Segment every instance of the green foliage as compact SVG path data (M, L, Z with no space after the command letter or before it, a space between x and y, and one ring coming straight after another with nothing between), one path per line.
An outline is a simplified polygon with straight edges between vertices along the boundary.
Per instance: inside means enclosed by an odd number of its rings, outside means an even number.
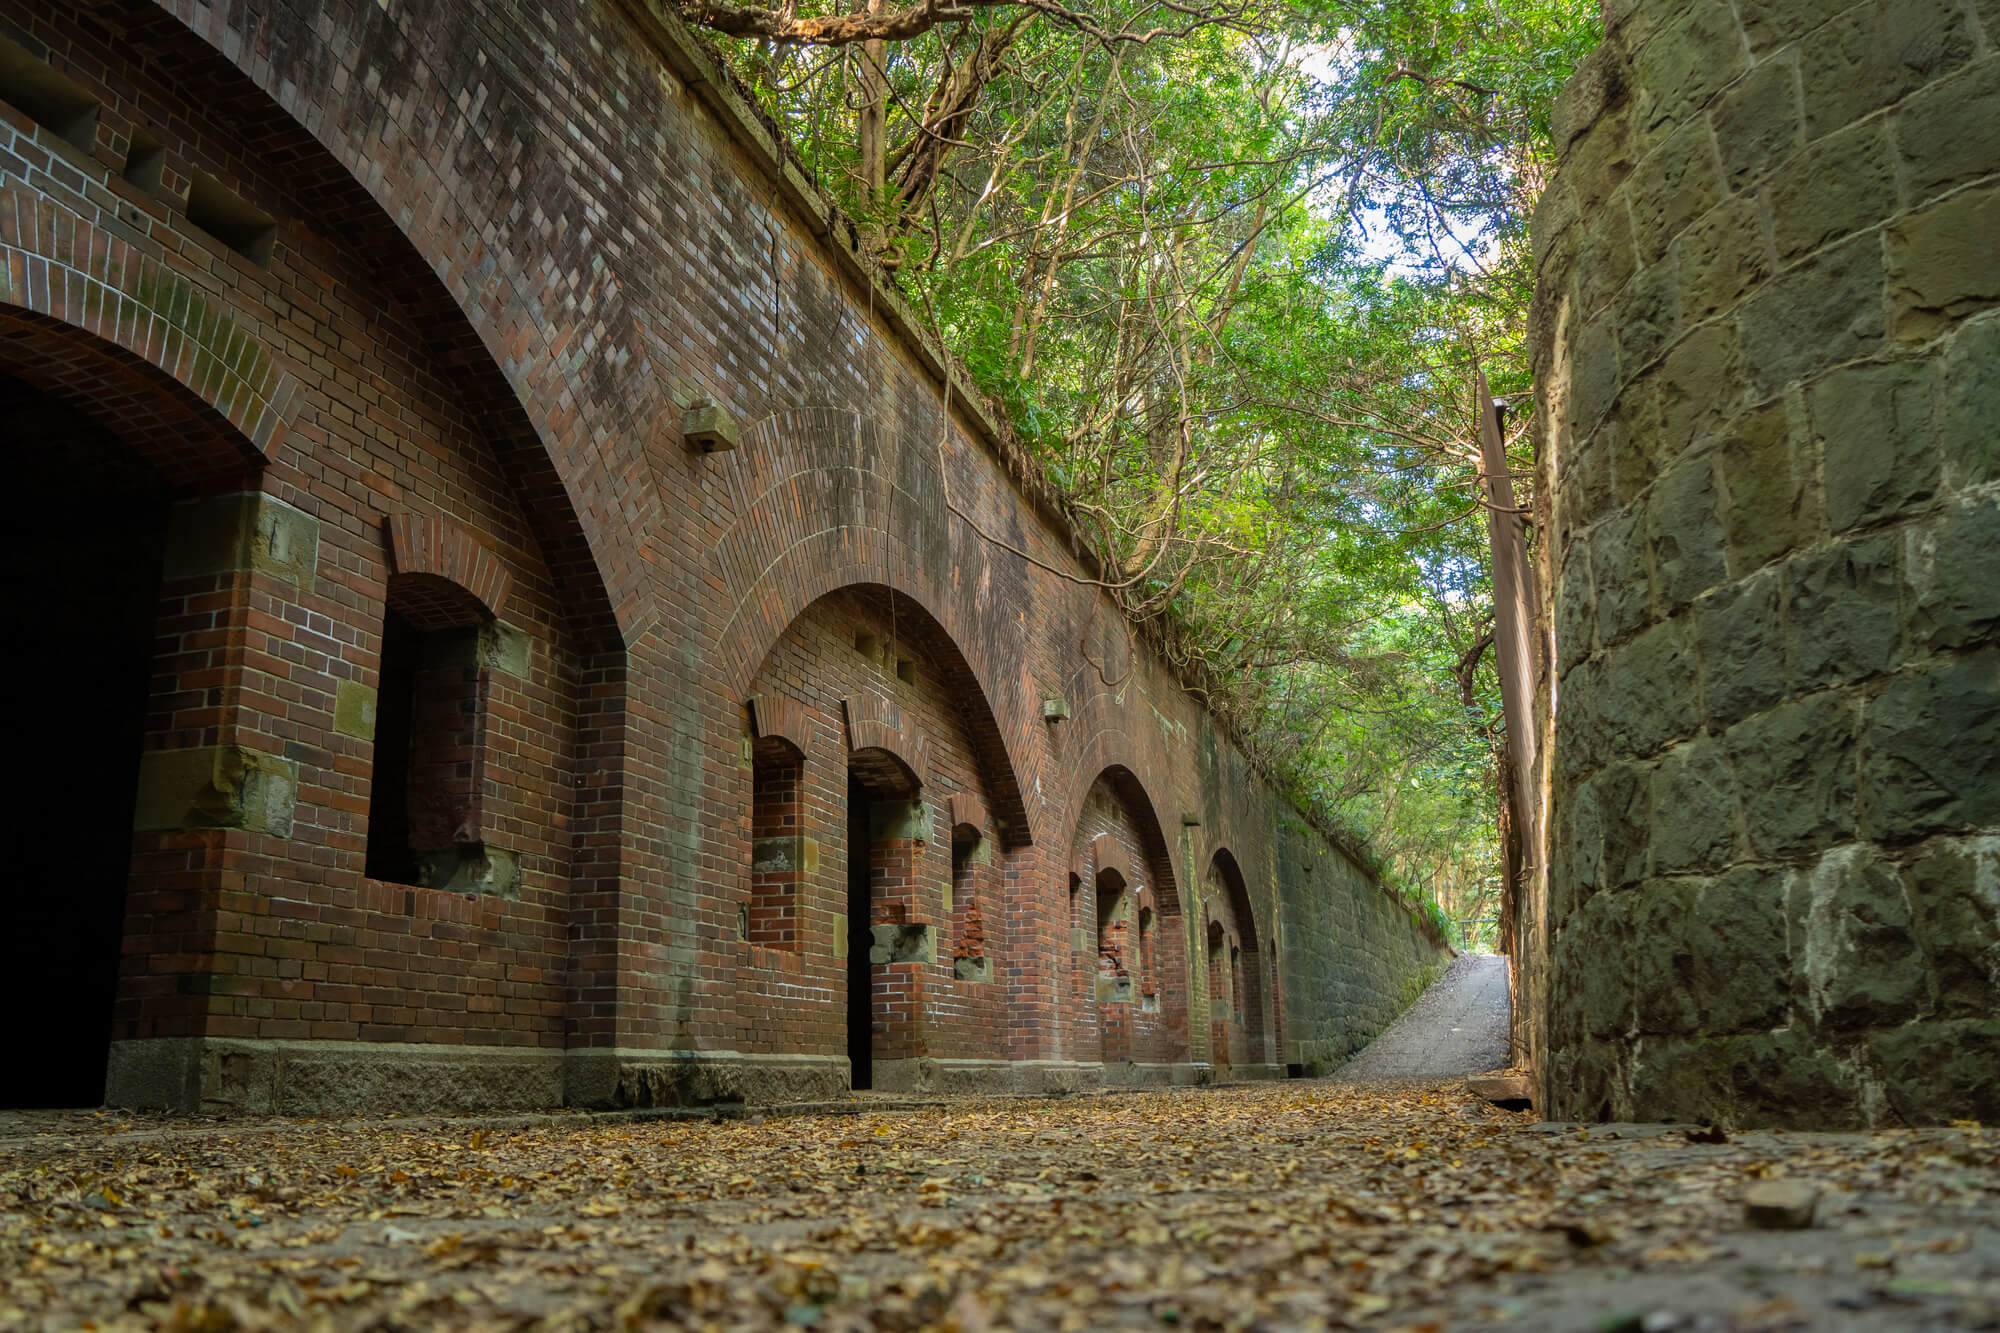
M1469 376L1476 357L1501 398L1526 401L1527 218L1550 163L1548 119L1555 92L1596 38L1596 0L1315 0L1143 43L1092 41L1065 24L988 9L888 49L889 193L942 94L1006 23L1004 56L961 121L923 208L895 216L858 175L857 47L823 52L738 41L730 54L810 164L849 207L887 229L881 246L905 285L1071 501L1079 534L1100 556L1115 594L1254 756L1325 827L1367 831L1373 861L1444 933L1497 908L1494 765L1502 726L1491 656L1476 651L1492 617ZM1157 10L1127 0L1091 14L1111 31L1159 22Z

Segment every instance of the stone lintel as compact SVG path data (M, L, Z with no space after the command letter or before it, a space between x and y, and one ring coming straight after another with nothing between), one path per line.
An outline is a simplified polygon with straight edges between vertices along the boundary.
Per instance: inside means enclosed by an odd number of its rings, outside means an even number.
M428 669L447 668L477 668L493 670L522 680L529 679L532 660L532 640L526 631L500 621L488 621L475 626L429 632L423 636L423 666Z
M313 588L319 529L318 521L297 508L258 492L241 492L183 503L173 508L162 572L168 580L226 573L262 572L309 592Z
M873 842L904 840L927 844L934 838L930 808L920 799L906 800L877 800L870 803L870 835Z

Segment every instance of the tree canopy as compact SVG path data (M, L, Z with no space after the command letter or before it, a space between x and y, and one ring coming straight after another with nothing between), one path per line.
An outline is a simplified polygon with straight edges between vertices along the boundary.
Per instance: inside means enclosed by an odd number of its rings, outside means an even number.
M1264 768L1309 809L1363 840L1395 882L1444 918L1490 918L1498 896L1494 774L1502 724L1490 655L1492 614L1471 373L1482 364L1498 399L1527 408L1528 216L1550 163L1549 112L1557 89L1598 36L1595 0L1100 0L927 0L757 6L683 0L682 16L707 29L806 162L863 225L870 245L1063 489L1112 592ZM1510 445L1525 464L1522 418L1509 417Z

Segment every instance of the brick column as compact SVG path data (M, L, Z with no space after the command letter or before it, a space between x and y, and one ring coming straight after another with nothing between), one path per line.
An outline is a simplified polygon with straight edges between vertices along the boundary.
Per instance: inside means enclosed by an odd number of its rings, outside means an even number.
M288 660L295 611L314 588L319 525L296 508L252 491L177 505L171 522L164 562L152 699L136 804L134 850L106 1097L112 1105L188 1107L216 1092L224 1072L198 1050L201 1037L258 1036L262 982L294 966L266 949L275 933L251 878L274 869L289 855L300 765L285 754L286 693L297 688L318 688L330 702L335 692L326 656Z

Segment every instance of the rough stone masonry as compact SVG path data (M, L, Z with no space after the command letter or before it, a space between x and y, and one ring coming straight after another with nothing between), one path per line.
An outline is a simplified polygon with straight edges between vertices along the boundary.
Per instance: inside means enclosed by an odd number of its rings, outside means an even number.
M691 39L651 0L0 1L0 400L9 446L14 858L0 921L8 1012L17 1017L10 1100L286 1112L804 1098L875 1088L1064 1088L1322 1068L1363 1044L1436 969L1444 950L1367 872L1278 798L1097 590L1049 493L854 248L853 234Z
M2000 132L2000 5L1990 0L1606 0L1607 39L1560 98L1554 126L1562 164L1534 220L1540 275L1534 325L1554 661L1549 872L1522 912L1532 1038L1553 1115L1825 1126L2000 1118Z

